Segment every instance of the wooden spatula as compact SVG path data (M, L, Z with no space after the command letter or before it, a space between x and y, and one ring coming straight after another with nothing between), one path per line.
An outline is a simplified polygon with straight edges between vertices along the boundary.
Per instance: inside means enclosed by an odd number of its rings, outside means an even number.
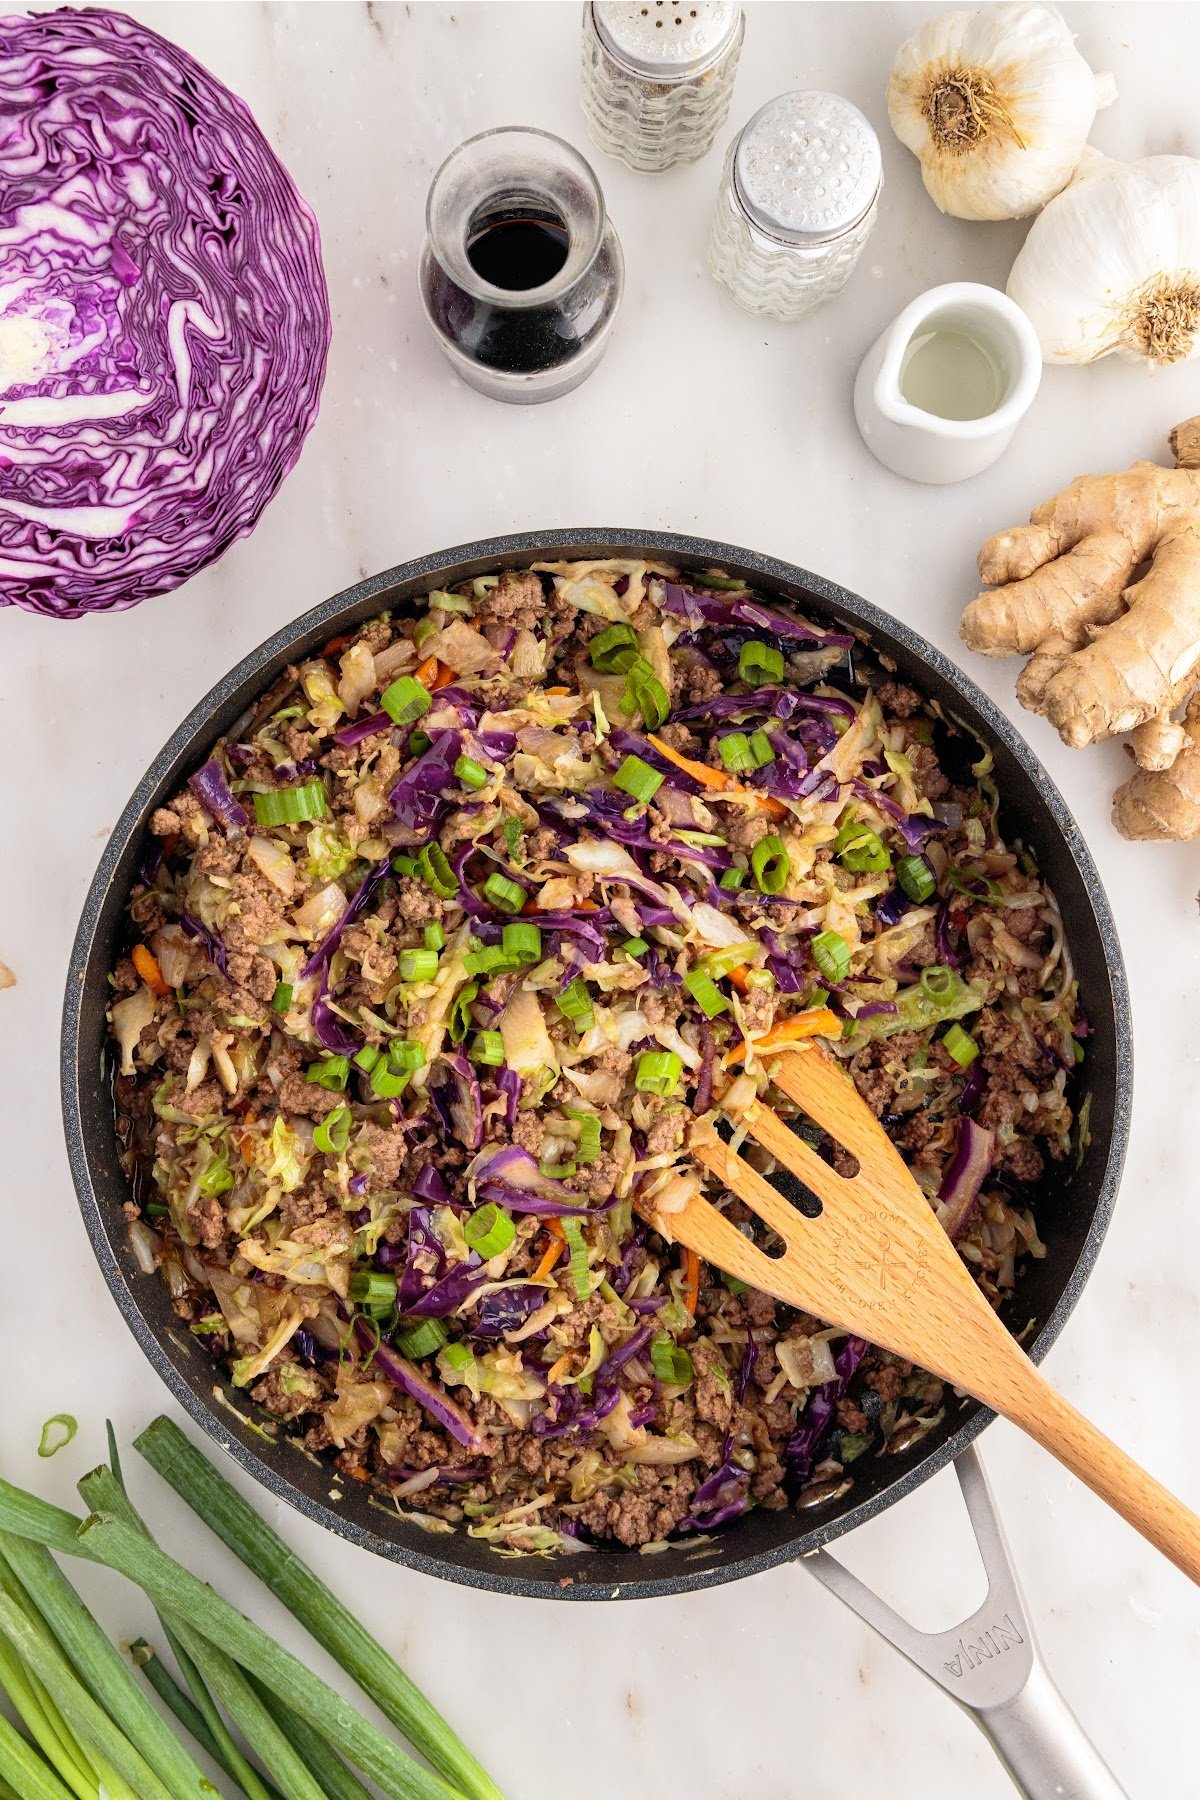
M697 1199L655 1222L673 1238L721 1269L829 1323L912 1361L983 1402L1024 1430L1095 1491L1193 1580L1200 1582L1200 1519L1111 1442L1048 1384L986 1302L896 1149L845 1073L827 1052L815 1045L771 1059L774 1083L858 1160L859 1173L843 1178L768 1107L755 1100L735 1121L823 1203L818 1217L807 1218L702 1122L693 1127L691 1153L783 1239L786 1252L775 1259L754 1246L708 1201Z

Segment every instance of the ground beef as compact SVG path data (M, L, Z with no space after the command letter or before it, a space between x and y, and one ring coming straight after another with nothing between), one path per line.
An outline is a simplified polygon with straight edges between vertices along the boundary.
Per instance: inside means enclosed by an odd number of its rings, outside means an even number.
M705 1340L699 1340L693 1349L692 1358L695 1374L695 1406L699 1418L718 1427L722 1432L727 1431L731 1423L734 1406L733 1381L719 1351Z
M950 791L950 781L942 770L932 747L919 743L912 743L907 746L906 752L913 767L914 781L918 794L932 801L943 798Z
M292 1236L299 1229L310 1225L326 1216L329 1210L329 1199L316 1181L310 1181L294 1192L285 1194L281 1198L278 1211L285 1235Z
M189 1205L187 1213L188 1220L203 1248L216 1249L223 1243L227 1228L224 1207L218 1197L200 1195Z
M342 1103L344 1096L342 1092L326 1089L297 1072L290 1072L284 1079L279 1091L279 1105L284 1112L319 1119Z
M311 1410L314 1397L304 1387L288 1392L284 1385L283 1369L273 1369L250 1390L252 1398L274 1416L284 1418L293 1418Z
M923 702L916 690L905 684L889 679L876 688L876 697L885 713L905 721L922 708Z
M646 1144L646 1156L656 1156L677 1150L682 1143L688 1116L680 1109L663 1107L647 1133Z
M532 1111L518 1112L517 1120L511 1132L511 1141L534 1156L539 1158L544 1136L544 1130L540 1117Z
M415 877L405 876L398 881L396 890L397 908L400 917L409 925L423 925L439 921L443 910L442 903L427 884Z
M511 570L502 574L497 584L477 607L473 622L480 630L486 623L505 624L517 629L533 630L540 622L547 609L546 597L540 576L532 572Z
M698 657L690 657L684 662L680 671L680 696L685 705L702 705L714 698L723 691L723 683L719 673L712 665Z
M363 1159L369 1187L374 1190L396 1187L409 1159L407 1139L402 1126L384 1127L369 1123L363 1127L359 1141L365 1154ZM415 1179L421 1165L415 1159L410 1178Z

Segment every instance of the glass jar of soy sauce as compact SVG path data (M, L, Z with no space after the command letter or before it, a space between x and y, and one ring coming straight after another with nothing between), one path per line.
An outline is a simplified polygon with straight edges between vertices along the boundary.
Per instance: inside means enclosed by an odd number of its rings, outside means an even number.
M420 263L420 289L427 317L448 359L466 382L490 397L516 403L546 402L572 390L593 371L607 345L623 291L623 258L595 174L584 158L563 140L534 128L502 128L467 139L447 159L434 177L427 204L427 237Z

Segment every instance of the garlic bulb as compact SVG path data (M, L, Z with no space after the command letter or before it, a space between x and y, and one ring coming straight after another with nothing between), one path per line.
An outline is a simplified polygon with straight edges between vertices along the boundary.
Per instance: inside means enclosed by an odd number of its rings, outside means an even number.
M896 135L919 159L926 189L941 211L971 220L1018 218L1034 212L1066 185L1078 164L1097 110L1116 98L1112 76L1096 76L1074 46L1072 34L1055 7L1037 4L996 4L976 12L958 11L929 21L902 46L894 62L887 90L888 113Z
M1185 361L1200 353L1200 159L1162 154L1125 165L1088 150L1074 181L1036 219L1009 275L1008 293L1031 319L1047 362L1087 363L1116 351L1155 366Z

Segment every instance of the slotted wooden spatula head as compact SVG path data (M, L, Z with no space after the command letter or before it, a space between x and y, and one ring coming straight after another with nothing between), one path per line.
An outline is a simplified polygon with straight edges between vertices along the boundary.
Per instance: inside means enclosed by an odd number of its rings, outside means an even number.
M822 1202L812 1218L796 1208L702 1121L692 1129L691 1152L784 1241L784 1252L776 1258L756 1247L710 1202L698 1198L653 1223L717 1267L825 1321L920 1365L1003 1413L1085 1481L1195 1581L1200 1581L1200 1520L1052 1389L1002 1324L968 1272L926 1197L847 1075L826 1051L813 1044L771 1060L773 1083L857 1159L858 1173L842 1177L760 1100L739 1112L735 1122Z
M754 1246L711 1204L698 1198L663 1222L668 1232L709 1261L794 1306L957 1381L941 1363L938 1341L947 1332L955 1345L989 1308L955 1251L925 1195L848 1076L828 1053L814 1045L771 1058L773 1083L857 1159L857 1175L840 1175L766 1105L756 1100L736 1116L736 1122L822 1202L816 1217L805 1216L703 1123L696 1125L689 1144L694 1155L783 1239L786 1250L776 1259Z

